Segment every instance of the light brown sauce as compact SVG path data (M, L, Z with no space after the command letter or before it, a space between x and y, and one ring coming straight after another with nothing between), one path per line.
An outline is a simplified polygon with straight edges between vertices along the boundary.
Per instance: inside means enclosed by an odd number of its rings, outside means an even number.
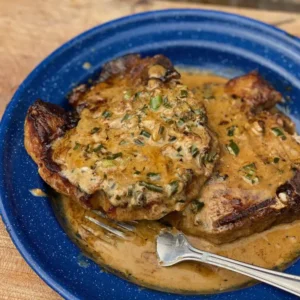
M213 293L237 288L251 283L251 279L242 275L229 271L200 263L186 262L170 267L161 267L158 262L155 247L155 237L164 226L158 222L151 222L147 221L138 223L136 233L130 234L128 240L118 239L88 221L85 216L91 214L76 203L61 195L59 199L53 199L59 218L63 217L66 222L63 222L65 229L82 250L102 266L123 277L140 285L160 290L181 293ZM283 269L300 254L300 221L287 225L281 225L261 233L227 244L217 246L199 238L188 237L191 243L200 249L206 250L248 263L272 269L272 268ZM190 87L198 86L200 82L218 82L223 83L225 79L218 77L204 74L191 76L184 72L182 81Z

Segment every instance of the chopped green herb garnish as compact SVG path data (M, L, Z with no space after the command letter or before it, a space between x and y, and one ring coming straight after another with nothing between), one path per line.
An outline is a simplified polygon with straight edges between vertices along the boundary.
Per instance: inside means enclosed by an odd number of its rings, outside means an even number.
M162 96L160 95L152 97L151 97L150 101L150 105L151 109L155 111L159 109L159 108L162 104Z
M172 124L174 121L172 119L168 118L163 115L161 115L161 119L162 119L168 124Z
M142 173L140 171L136 170L134 173L134 175L140 175Z
M134 96L134 100L137 100L141 94L141 92L136 92Z
M126 113L121 120L121 122L123 122L127 120L131 117L130 115Z
M113 160L117 158L122 157L123 153L122 155L122 152L120 152L118 153L112 154L107 156L106 159L109 160Z
M125 140L121 140L119 144L119 145L123 145L127 144L127 141Z
M90 152L91 148L90 150L90 144L88 144L85 149L85 152L90 153L91 151Z
M149 131L143 130L140 132L140 135L142 135L146 137L146 138L150 138L151 137L151 133L147 132Z
M194 200L191 204L191 209L193 213L197 213L201 211L204 206L204 203L200 201L195 200L195 202Z
M280 137L281 137L282 140L286 140L286 137L284 133L280 128L276 127L275 127L271 129L274 135Z
M180 146L176 149L178 153L179 152L182 151L182 147Z
M172 142L176 140L177 139L176 136L170 136L169 138L169 142Z
M144 142L139 139L135 139L134 142L135 144L140 146L144 146Z
M215 162L214 161L217 156L217 153L215 151L211 151L213 152L206 153L203 155L202 160L204 164L209 163Z
M247 174L243 177L245 181L251 184L255 184L259 183L259 178L257 176L253 176L253 174Z
M280 160L280 158L278 157L274 157L273 161L276 165Z
M204 110L202 109L196 109L192 111L197 115L200 115L205 114Z
M237 144L232 140L231 139L228 145L226 145L226 147L230 154L235 155L233 156L237 156L239 154L240 150Z
M190 151L193 157L196 157L199 153L199 149L194 145L193 144L190 148Z
M159 173L153 173L149 172L148 174L147 172L147 177L151 180L152 180L156 181L161 179L161 177Z
M81 146L82 145L77 142L75 142L75 146L74 146L73 150L78 150Z
M105 147L101 144L99 145L93 149L94 150L92 151L97 153L98 152L103 148Z
M163 99L163 106L167 108L172 108L172 106L168 100L168 98L166 95Z
M146 111L148 108L149 107L145 104L141 109L142 112L145 113L146 113Z
M164 133L165 127L164 126L160 126L158 132L159 135L162 135Z
M173 181L169 184L170 190L170 196L171 196L177 193L178 191L179 185L178 181Z
M227 135L230 136L234 136L235 132L235 129L238 127L234 125L232 126L227 128Z
M242 167L243 169L244 170L251 173L255 173L257 168L256 167L255 163L251 163L251 164L246 165Z
M156 185L154 185L154 184L142 181L139 184L142 186L146 187L149 190L160 193L163 193L163 187Z
M202 124L207 122L207 117L206 113L204 109L196 109L192 111L194 112L194 113L199 116L198 121L201 125Z
M180 98L184 98L188 96L188 91L186 90L181 90L180 93Z
M106 119L112 116L112 113L109 111L105 110L102 114L102 116Z
M124 99L126 100L130 100L132 96L131 92L129 91L125 91L124 94Z
M180 118L182 119L179 119L179 121L177 123L179 127L182 127L185 123L184 119Z
M91 134L95 134L95 133L99 132L100 128L99 127L95 127L91 130Z
M133 191L132 188L129 188L127 192L127 196L130 197L134 196L133 195Z

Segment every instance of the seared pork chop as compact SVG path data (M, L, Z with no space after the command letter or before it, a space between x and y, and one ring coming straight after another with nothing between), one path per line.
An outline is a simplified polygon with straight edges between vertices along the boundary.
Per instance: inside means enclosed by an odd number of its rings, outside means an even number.
M79 115L68 113L56 106L38 100L28 111L25 126L25 145L28 152L39 166L39 173L46 182L56 190L77 200L86 207L103 210L112 218L120 220L158 219L173 211L182 211L189 202L197 197L204 183L210 176L218 156L218 148L216 140L206 125L207 120L205 109L190 90L180 82L180 75L166 57L159 55L152 57L141 59L139 55L128 55L104 65L98 84L89 87L84 84L76 88L68 99Z
M276 91L255 72L244 76L230 80L227 84L204 86L199 87L195 93L207 109L209 125L217 134L221 149L219 161L216 166L215 173L203 188L199 200L191 203L182 214L174 214L168 217L170 222L185 233L203 237L215 243L223 243L258 232L262 231L276 224L290 222L300 218L300 146L297 140L293 123L284 115L274 108L275 104L281 102L282 96ZM203 97L203 91L209 89L210 97Z

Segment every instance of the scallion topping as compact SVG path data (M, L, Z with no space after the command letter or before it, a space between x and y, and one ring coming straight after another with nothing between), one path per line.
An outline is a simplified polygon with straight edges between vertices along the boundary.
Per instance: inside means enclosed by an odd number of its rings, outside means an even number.
M233 156L237 156L239 154L240 150L237 144L232 140L231 139L228 145L226 145L226 147L230 154L235 155Z
M179 119L179 121L177 123L179 127L182 127L185 123L184 119L180 118L182 119Z
M227 135L230 136L234 136L236 128L238 127L234 125L232 126L227 128Z
M191 155L194 157L196 157L199 153L199 149L194 145L193 144L190 148Z
M126 113L123 117L121 121L122 122L123 122L129 119L130 117L130 115Z
M179 185L178 181L173 181L169 184L170 190L170 196L172 196L178 192Z
M191 209L193 213L197 213L201 211L204 206L204 203L200 201L196 200L194 200L191 204Z
M108 160L112 160L116 159L120 157L122 157L123 153L122 155L122 152L117 152L119 153L112 154L107 156L106 159Z
M151 137L151 133L147 132L149 131L143 130L140 132L140 135L147 137L145 138L150 138Z
M155 173L149 172L148 174L147 172L147 177L151 180L157 181L161 179L161 177L159 173Z
M99 145L93 149L94 150L92 151L97 153L98 152L103 148L105 147L101 144Z
M102 116L106 119L112 116L112 113L109 111L105 110L102 114Z
M99 132L100 128L99 127L95 127L91 130L91 134L95 134L95 133Z
M281 129L277 127L274 127L271 129L274 135L280 137L281 137L282 140L286 140L286 137L284 133Z
M81 146L82 145L77 142L75 142L75 146L74 146L73 150L78 150Z
M280 159L279 157L274 157L273 161L275 164L279 163Z
M255 163L251 163L242 167L244 171L246 171L250 173L255 173L257 168L256 167Z
M172 142L176 140L177 139L176 136L170 136L169 138L169 142Z
M186 90L181 90L180 93L180 98L186 98L188 95L188 91Z
M172 106L168 100L168 98L166 95L163 99L163 106L167 108L172 108Z
M253 185L259 183L259 178L257 176L253 176L253 174L247 174L243 177L245 181Z
M119 145L123 145L127 144L127 141L125 140L121 140L119 144Z
M165 127L164 126L160 126L158 132L159 135L162 135L164 133Z
M163 187L150 183L143 181L142 180L139 184L142 186L143 186L149 190L159 193L163 193Z
M132 96L131 92L129 91L125 91L124 94L124 99L126 100L130 100L130 99Z
M162 104L162 96L160 95L156 95L158 96L151 97L150 102L150 106L152 110L157 111L160 107Z
M144 142L139 139L135 139L134 142L135 144L140 146L144 146Z

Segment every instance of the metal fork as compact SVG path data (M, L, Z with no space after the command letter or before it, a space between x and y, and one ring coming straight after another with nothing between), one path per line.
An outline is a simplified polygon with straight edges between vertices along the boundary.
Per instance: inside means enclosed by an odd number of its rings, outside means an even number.
M88 215L85 215L85 218L96 225L109 232L121 238L126 239L127 235L126 237L125 231L135 232L135 228L134 224L138 222L134 221L132 221L129 223L119 222L108 218L105 214L100 211L97 211L93 210L92 212L98 216L98 218L97 219ZM100 218L104 219L108 222L102 222L99 220ZM110 225L106 224L108 223L112 224Z
M156 242L156 249L160 265L167 267L174 265L183 261L193 261L210 264L219 267L223 268L242 274L291 293L300 297L300 276L291 275L255 266L204 251L194 248L187 240L184 234L180 232L171 232L166 230L162 230L157 237ZM107 220L111 225L106 224L93 217L85 216L86 219L115 235L120 238L127 238L126 231L134 232L136 228L133 221L131 224L109 220L104 213L93 211L99 216Z

